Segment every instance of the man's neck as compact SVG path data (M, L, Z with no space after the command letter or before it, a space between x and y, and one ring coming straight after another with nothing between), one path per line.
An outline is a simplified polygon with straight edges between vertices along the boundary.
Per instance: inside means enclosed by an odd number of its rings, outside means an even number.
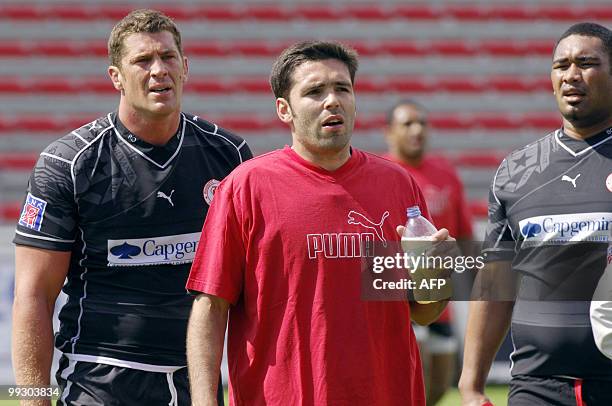
M423 160L423 156L421 155L417 157L407 157L403 155L398 151L394 150L393 149L390 153L390 154L395 160L412 167L417 167L421 164Z
M335 171L347 162L350 157L350 145L348 145L338 152L322 153L313 153L299 143L293 143L291 148L302 158L307 161L328 171Z
M132 110L128 111L120 106L118 114L120 121L128 130L142 140L150 144L160 146L164 145L176 134L180 121L180 112L178 111L170 115L161 117L150 117L146 116L141 113Z
M566 119L563 120L563 130L565 134L572 138L580 140L585 140L590 137L594 136L611 127L612 127L612 115L609 119L588 127L577 127Z

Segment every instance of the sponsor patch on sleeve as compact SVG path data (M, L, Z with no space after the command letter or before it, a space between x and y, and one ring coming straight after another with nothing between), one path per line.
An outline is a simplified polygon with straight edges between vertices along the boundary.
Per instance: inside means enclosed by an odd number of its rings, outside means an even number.
M25 203L18 222L19 225L38 231L40 231L42 225L43 219L44 214L47 203L45 200L35 197L29 193L28 194Z

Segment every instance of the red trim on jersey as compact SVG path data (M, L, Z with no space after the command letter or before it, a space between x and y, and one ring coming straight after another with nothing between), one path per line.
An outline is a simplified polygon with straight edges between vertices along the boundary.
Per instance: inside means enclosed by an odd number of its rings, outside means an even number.
M574 389L576 401L576 405L579 406L588 406L583 401L582 392L583 384L583 380L581 379L576 379L574 382Z

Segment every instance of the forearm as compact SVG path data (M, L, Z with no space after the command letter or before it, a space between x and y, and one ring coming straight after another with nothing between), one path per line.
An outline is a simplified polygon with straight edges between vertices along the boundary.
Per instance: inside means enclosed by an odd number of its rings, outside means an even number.
M22 299L16 296L13 307L12 350L12 358L15 382L18 385L46 386L50 384L50 372L53 355L53 337L52 312L47 301L37 298ZM21 405L50 405L50 401L22 401Z
M227 318L228 304L221 299L206 295L199 295L195 300L189 322L187 337L187 354L192 400L193 405L216 405L216 398L219 376Z
M495 356L509 328L514 302L500 301L495 302L477 301L470 303L470 307L465 339L464 351L463 368L459 384L460 392L476 392L483 393L487 376Z

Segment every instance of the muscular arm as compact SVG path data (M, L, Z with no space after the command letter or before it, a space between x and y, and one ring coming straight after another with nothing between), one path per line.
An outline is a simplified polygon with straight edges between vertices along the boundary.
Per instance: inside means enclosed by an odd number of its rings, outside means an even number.
M53 354L53 332L52 319L55 302L67 275L70 257L70 252L60 252L22 246L17 246L15 251L16 259L16 267L13 309L12 348L12 358L15 380L18 385L30 385L41 386L50 384L50 371ZM47 401L29 401L21 404L38 405L51 404Z
M192 399L193 405L201 406L208 405L217 405L216 396L226 327L228 314L229 302L219 297L204 294L200 294L194 302L188 326L187 339L187 356Z
M488 263L479 273L476 279L475 290L478 300L470 303L469 313L465 338L463 368L459 384L463 405L478 406L488 400L484 394L485 382L494 358L509 328L514 302L509 299L509 291L500 292L497 287L509 288L514 291L515 283L509 263L503 262ZM489 299L483 302L482 297Z

